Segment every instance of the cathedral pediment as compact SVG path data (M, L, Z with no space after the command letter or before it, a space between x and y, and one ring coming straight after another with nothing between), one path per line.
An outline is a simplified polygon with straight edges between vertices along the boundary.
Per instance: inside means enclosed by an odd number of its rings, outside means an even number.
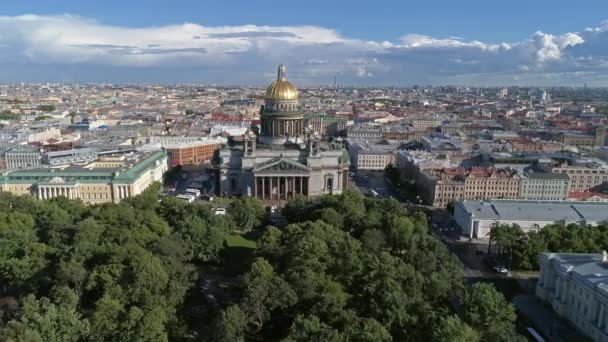
M286 158L276 158L269 161L256 165L254 172L257 173L288 173L292 172L294 173L309 172L310 170L307 166L294 160Z

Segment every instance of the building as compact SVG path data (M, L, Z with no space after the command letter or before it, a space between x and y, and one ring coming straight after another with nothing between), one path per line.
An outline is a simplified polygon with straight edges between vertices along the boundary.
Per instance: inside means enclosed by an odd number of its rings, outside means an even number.
M285 67L281 64L278 69L278 78L266 89L265 102L260 111L261 121L261 133L257 137L250 129L241 137L233 138L230 145L219 151L220 193L225 194L253 196L265 201L284 201L298 194L311 197L326 194L340 194L347 187L349 162L348 154L341 143L331 144L322 142L320 136L304 125L304 113L300 110L298 90L285 78Z
M589 191L596 187L600 186L608 181L608 166L604 163L597 161L580 161L570 165L565 163L560 166L555 167L550 170L554 173L566 174L570 180L569 192Z
M473 238L480 238L487 237L492 227L497 224L517 224L525 231L538 230L549 224L557 222L595 225L607 220L608 203L594 202L541 201L507 200L475 201L465 200L455 202L454 219L462 229L463 234Z
M352 166L357 170L377 170L375 171L383 170L390 164L395 164L395 152L397 145L388 143L382 144L371 144L366 142L352 141L348 140L348 150Z
M42 156L40 152L36 149L31 147L25 146L20 146L13 149L6 151L4 155L4 159L5 165L7 169L22 169L35 167L39 166L42 162Z
M414 179L419 196L425 203L437 207L445 207L450 203L459 200L509 199L519 198L521 179L514 170L506 169L482 168L476 167L467 169L460 167L454 167L438 169L419 169L414 165L409 165L403 170L407 172L402 175L405 179Z
M419 119L413 119L411 122L413 128L419 130L425 130L430 128L434 128L440 126L443 120L439 119L430 118L428 119L421 118Z
M603 342L608 342L608 255L605 251L598 254L552 253L543 253L539 256L541 269L539 279L536 288L536 294L540 299L549 303L557 314L566 319L594 341Z
M222 138L216 139L209 138L204 140L180 143L166 144L164 147L169 156L171 165L175 166L178 165L198 165L211 160L216 150L218 150L224 141Z
M348 123L348 119L343 117L330 116L325 113L314 113L308 115L306 119L307 125L309 127L314 131L319 133L322 138L345 136Z
M95 204L109 202L117 203L126 198L138 195L155 182L161 182L164 173L168 169L166 152L156 152L151 154L137 154L110 156L101 157L95 161L83 166L71 166L61 169L52 168L8 171L0 175L0 190L19 195L30 195L40 199L47 199L62 196L72 199L79 199L86 203Z
M565 174L557 173L535 172L532 170L527 170L521 174L521 183L520 198L528 200L563 200L568 196L569 182L570 182L569 177Z
M365 124L367 125L355 125L348 127L347 132L347 137L352 140L371 141L380 141L383 137L382 129L381 126L374 126Z
M48 152L45 155L43 159L44 163L49 165L53 167L54 166L67 165L75 163L85 163L93 161L97 159L97 150L90 148L83 148L81 149L73 149L60 151Z

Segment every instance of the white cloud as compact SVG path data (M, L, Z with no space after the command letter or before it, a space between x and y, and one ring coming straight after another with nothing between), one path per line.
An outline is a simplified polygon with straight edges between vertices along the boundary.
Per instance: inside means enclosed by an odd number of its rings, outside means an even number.
M72 15L56 16L23 15L14 17L0 16L0 63L36 66L40 69L47 65L69 66L75 70L122 68L137 75L137 69L150 68L157 70L176 68L189 68L200 71L203 76L217 74L218 81L228 82L243 81L264 82L259 78L273 70L277 63L287 63L291 77L309 84L328 82L336 74L346 83L364 77L381 84L446 83L456 80L475 83L521 80L547 80L543 75L550 75L551 82L560 83L560 77L571 83L577 76L604 81L608 70L608 21L582 31L559 34L537 32L517 42L489 43L452 36L440 38L419 34L406 34L396 41L369 41L342 36L333 29L313 26L259 26L253 25L209 27L193 23L155 27L134 28L106 25L90 19ZM167 73L159 73L160 77L167 77Z

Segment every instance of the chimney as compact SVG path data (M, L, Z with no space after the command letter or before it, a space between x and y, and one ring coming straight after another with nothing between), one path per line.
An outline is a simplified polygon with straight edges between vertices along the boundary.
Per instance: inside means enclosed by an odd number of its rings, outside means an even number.
M602 262L604 263L608 263L608 251L607 253L604 249L602 252Z

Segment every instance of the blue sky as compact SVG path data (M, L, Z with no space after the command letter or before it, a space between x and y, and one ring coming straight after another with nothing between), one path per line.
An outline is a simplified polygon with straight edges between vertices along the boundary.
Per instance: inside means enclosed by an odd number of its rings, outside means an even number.
M342 83L357 85L460 84L483 85L523 84L534 85L608 85L608 1L548 1L544 0L476 1L340 1L333 0L287 1L250 0L242 1L148 0L144 1L20 0L4 2L0 16L0 78L10 82L26 81L105 82L181 82L239 84L267 83L274 73L275 64L281 62L288 64L290 78L304 85L327 84L336 74Z

